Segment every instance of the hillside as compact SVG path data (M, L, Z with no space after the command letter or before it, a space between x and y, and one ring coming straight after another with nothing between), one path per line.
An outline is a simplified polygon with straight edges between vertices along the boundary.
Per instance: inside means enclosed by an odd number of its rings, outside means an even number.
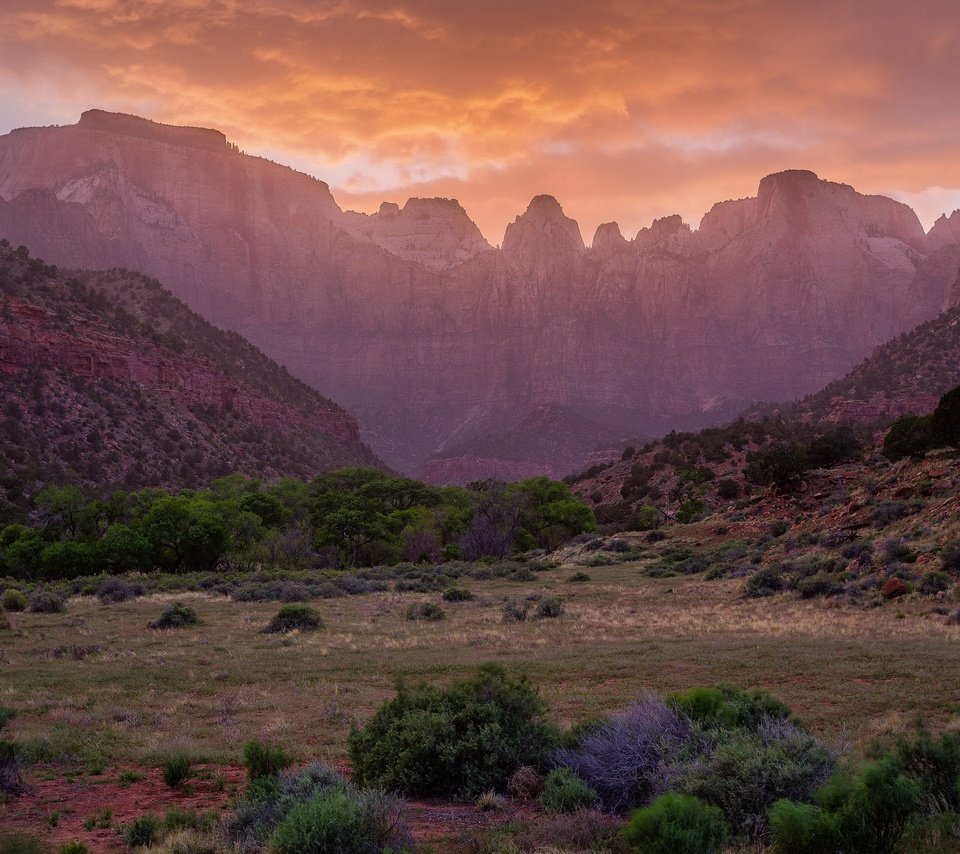
M827 385L824 389L793 404L778 407L782 417L810 422L827 421L882 426L902 415L926 415L933 410L940 396L960 383L960 308L953 308L882 345L843 378ZM754 414L770 414L772 407L754 409Z
M0 242L0 388L3 428L0 432L0 470L7 509L45 484L75 482L105 492L112 487L195 486L217 476L238 471L265 479L285 475L307 476L345 465L378 463L373 453L360 442L357 425L349 414L286 372L236 333L219 330L187 308L154 280L126 271L67 273L30 256L25 248L15 250Z
M431 457L420 469L419 477L429 483L446 484L463 484L482 479L518 480L542 475L558 479L577 466L590 451L621 441L631 433L627 428L600 423L564 407L544 406L536 409L512 427L501 433L492 433L452 445Z
M93 269L127 267L157 278L207 320L240 333L297 376L356 413L365 440L394 467L412 473L440 449L502 431L541 406L560 406L647 436L725 422L758 400L793 400L843 376L877 346L950 306L957 277L960 212L938 222L928 235L910 207L795 168L759 178L755 197L717 202L695 227L670 214L629 236L608 222L588 241L555 198L538 194L507 228L499 250L488 245L455 199L425 199L385 205L372 216L343 211L324 182L265 159L244 155L214 130L167 127L148 120L91 110L76 125L20 129L0 137L0 236L28 245L52 263Z

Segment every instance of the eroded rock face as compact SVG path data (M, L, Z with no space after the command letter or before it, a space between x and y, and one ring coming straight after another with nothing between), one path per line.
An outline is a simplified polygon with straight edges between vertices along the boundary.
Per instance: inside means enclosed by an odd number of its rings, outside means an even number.
M456 200L438 198L430 199L412 198L401 208L394 203L383 203L377 213L370 216L350 211L345 214L344 225L349 233L372 242L397 257L416 262L433 271L439 271L468 260L481 252L492 249L479 230Z
M394 466L410 472L440 447L501 430L537 406L555 403L646 434L722 421L756 399L792 399L844 374L874 348L946 303L958 272L946 263L925 266L931 244L909 207L795 170L766 177L756 198L718 203L694 232L677 217L665 217L627 242L615 227L603 226L588 250L576 224L551 196L538 196L507 230L501 251L490 249L456 201L415 199L368 216L341 212L325 183L262 159L242 155L214 134L87 114L77 126L18 130L0 139L0 233L53 263L94 267L125 266L152 274L209 320L238 331L299 376L358 415L364 437ZM941 227L935 242L951 239Z
M934 224L928 235L930 249L935 250L952 245L960 244L960 210L955 210L949 217L945 214L941 215Z

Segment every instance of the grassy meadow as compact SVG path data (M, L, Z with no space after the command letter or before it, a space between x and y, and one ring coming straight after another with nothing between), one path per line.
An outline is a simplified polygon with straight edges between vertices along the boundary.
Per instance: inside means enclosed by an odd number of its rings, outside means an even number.
M265 634L261 630L280 606L275 603L244 603L201 593L157 594L106 606L93 597L73 597L64 614L10 614L10 628L0 631L0 704L19 710L11 728L34 757L53 767L156 763L175 748L218 762L237 761L241 742L254 737L281 744L301 759L344 759L350 724L365 721L393 690L397 678L443 682L469 673L477 664L493 660L527 675L539 688L555 719L565 726L626 705L645 687L666 691L721 682L766 689L789 704L816 733L862 748L875 737L904 728L919 716L940 727L960 719L960 629L928 615L929 605L900 601L878 608L857 609L785 594L758 601L742 599L740 580L688 576L660 579L641 576L642 562L589 569L591 581L570 583L571 566L538 572L535 581L470 581L476 600L449 604L437 594L385 592L316 602L325 628L309 633ZM539 594L563 596L566 611L560 618L518 622L504 618L504 601ZM147 626L174 600L189 602L203 621L196 627L157 631ZM447 618L433 622L406 619L411 603L440 602Z

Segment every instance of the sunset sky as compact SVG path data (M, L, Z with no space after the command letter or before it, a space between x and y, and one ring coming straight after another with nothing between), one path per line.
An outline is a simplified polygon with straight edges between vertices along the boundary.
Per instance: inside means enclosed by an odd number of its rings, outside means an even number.
M342 207L373 211L382 199L402 202L411 195L457 197L493 244L501 241L504 228L536 193L551 193L578 222L588 243L598 223L616 219L628 237L656 217L678 212L695 225L713 201L753 195L762 175L786 168L808 168L866 192L890 194L914 206L927 228L941 212L960 208L960 11L955 0L776 0L681 0L584 2L580 0L250 0L0 0L0 133L19 126L74 123L89 106L135 113L160 121L218 127L243 148L326 179Z

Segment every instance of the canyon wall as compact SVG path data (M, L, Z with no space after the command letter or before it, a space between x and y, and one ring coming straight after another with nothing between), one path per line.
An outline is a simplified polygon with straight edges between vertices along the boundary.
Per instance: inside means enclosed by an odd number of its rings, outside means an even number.
M955 214L926 235L910 207L796 170L764 177L755 198L717 203L694 231L675 216L665 217L627 241L614 223L601 226L588 249L577 225L551 196L538 196L507 230L501 250L492 249L453 200L411 200L402 208L387 203L373 217L340 210L325 183L268 161L242 154L213 130L169 128L145 120L90 111L74 126L17 130L0 139L0 235L60 265L135 268L155 277L208 320L243 334L296 375L356 414L365 439L393 466L412 472L427 458L477 436L508 428L540 405L561 405L601 422L629 425L638 435L723 421L753 401L792 399L841 376L882 342L948 306L960 261Z

